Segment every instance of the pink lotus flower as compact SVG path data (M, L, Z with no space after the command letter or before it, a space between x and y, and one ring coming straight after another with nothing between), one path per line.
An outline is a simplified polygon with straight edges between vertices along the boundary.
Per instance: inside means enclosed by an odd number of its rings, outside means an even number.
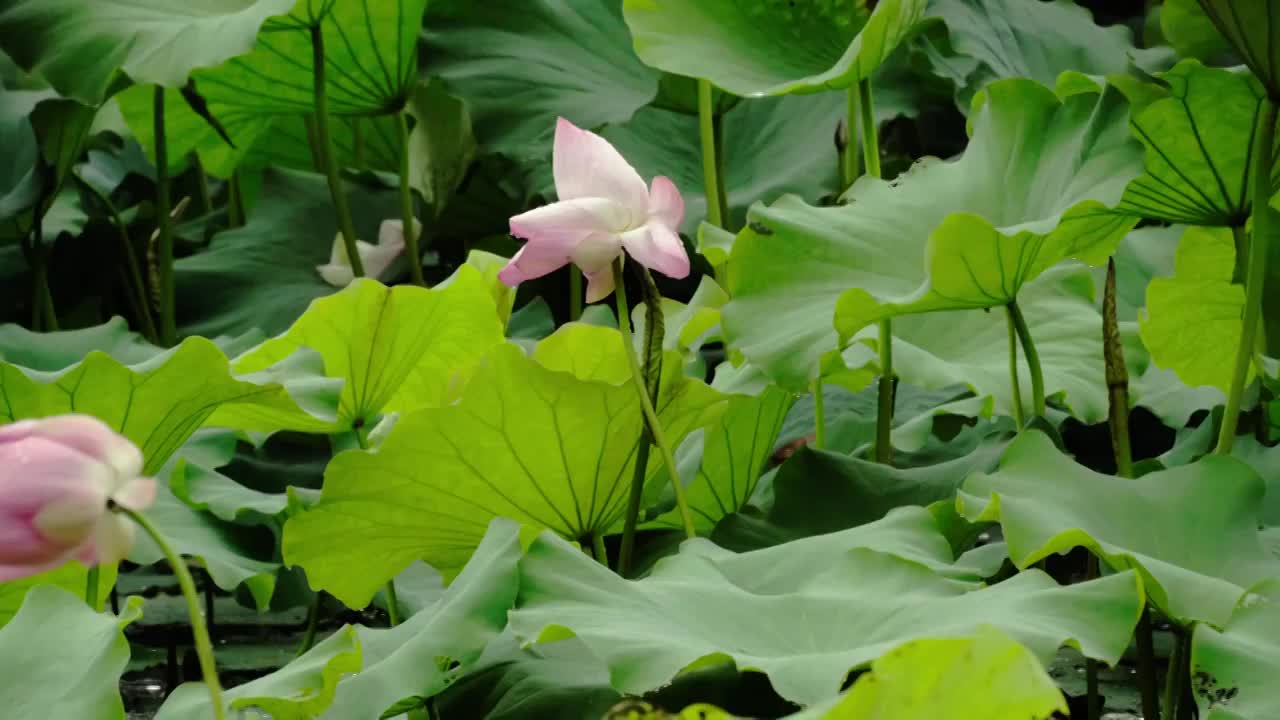
M509 287L547 274L569 263L575 263L588 278L587 302L595 302L609 296L614 287L611 263L625 252L644 266L676 279L688 276L690 263L678 232L684 213L684 202L675 184L668 177L655 177L649 189L635 169L606 140L561 118L556 127L553 168L559 202L510 218L510 233L528 241L502 271L498 277Z
M137 447L96 418L83 415L64 415L45 419L21 421L0 427L0 581L35 575L74 559L88 565L119 562L133 545L133 522L110 510L109 502L134 510L145 508L155 499L155 480L141 477L143 458Z
M366 277L378 279L404 250L405 242L402 220L385 220L380 224L378 245L373 245L364 241L357 240L357 249ZM336 287L347 287L355 277L347 252L342 232L338 232L335 236L329 263L317 266L317 271L326 282ZM415 219L414 224L416 235L421 236L421 226Z

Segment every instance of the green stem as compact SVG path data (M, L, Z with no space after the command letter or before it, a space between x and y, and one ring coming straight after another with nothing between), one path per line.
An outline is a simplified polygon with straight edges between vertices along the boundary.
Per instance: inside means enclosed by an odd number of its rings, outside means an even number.
M1007 305L1008 311L1013 322L1029 367L1031 377L1033 410L1035 416L1043 417L1046 413L1046 405L1043 373L1037 349L1025 319L1015 299Z
M226 716L222 696L222 690L217 673L214 652L201 607L200 596L185 562L155 525L143 515L127 508L119 507L115 509L133 520L156 544L173 570L186 601L197 655L216 719L225 720Z
M700 135L704 181L704 189L707 205L707 221L721 228L725 227L725 209L721 204L720 179L718 170L719 164L716 155L715 129L712 87L708 80L699 78L697 82Z
M1148 607L1144 606L1135 631L1135 637L1138 653L1138 680L1143 718L1155 720L1160 719L1160 706L1154 647L1153 630Z
M607 568L609 565L607 550L604 541L604 534L600 531L596 531L592 533L592 545L594 558L602 565Z
M878 381L877 412L877 424L875 454L876 461L883 464L888 464L892 457L891 433L895 402L892 345L892 328L890 319L882 319L878 325L878 349L880 370L881 374Z
M398 603L398 595L394 579L386 583L385 590L387 609L389 620L390 627L398 626L402 620L400 610Z
M156 220L158 228L157 249L157 271L159 306L158 311L160 322L159 337L161 346L172 346L176 341L176 313L174 263L174 242L172 227L165 112L165 90L161 85L154 88L153 116L156 163Z
M569 264L569 318L571 322L578 321L581 317L583 310L583 303L584 299L583 290L583 276L581 271L575 264Z
M413 191L410 180L409 141L409 132L407 110L403 110L397 114L402 149L400 163L400 206L404 232L405 245L411 280L413 284L425 287L426 283L422 270L422 263L415 226Z
M874 103L871 82L869 78L860 80L858 84L859 108L861 115L861 128L864 159L867 175L877 178L881 178L882 174L878 136L878 128L874 118Z
M228 181L228 210L230 227L235 228L243 226L246 221L242 190L242 186L239 169L235 169Z
M43 240L43 220L42 209L38 203L34 212L31 233L32 241L29 247L24 245L24 253L32 272L33 292L31 329L35 331L57 331L59 326L48 279L48 257Z
M1187 679L1187 659L1189 642L1187 633L1175 630L1175 644L1172 656L1170 657L1166 676L1165 692L1162 705L1165 709L1164 720L1177 720L1181 706Z
M201 202L201 214L207 214L213 211L214 207L211 194L208 176L197 152L192 152L190 157L197 176L199 198Z
M306 653L314 646L317 635L319 617L321 601L321 591L316 591L310 604L308 610L306 625L303 638L295 654L295 657L300 657Z
M630 327L629 308L626 295L623 268L624 257L620 256L612 262L619 327L630 367L634 386L639 396L642 410L654 443L658 447L671 480L686 537L690 539L696 537L696 532L672 450L663 430L646 386L646 381L636 355Z
M640 275L646 312L646 317L642 373L650 402L656 404L659 398L665 322L661 307L661 296L650 275L642 270ZM618 573L624 576L629 571L633 554L635 537L651 451L652 436L646 424L640 433L624 522L624 526L618 561Z
M1128 419L1129 413L1128 375L1118 323L1117 304L1116 271L1114 259L1109 259L1105 285L1103 307L1103 330L1105 374L1109 398L1109 422L1117 475L1131 479L1134 474Z
M716 163L717 179L717 194L725 230L735 231L731 228L730 207L728 201L724 167L725 159L723 136L723 124L724 116L720 114L713 114L713 133Z
M1215 452L1219 454L1230 454L1238 423L1248 372L1256 351L1256 337L1262 314L1262 302L1268 259L1271 212L1269 205L1271 190L1271 174L1278 108L1275 101L1264 97L1259 115L1258 138L1252 171L1252 229L1249 247L1249 260L1246 283L1246 295L1241 339L1237 349L1231 385Z
M813 447L818 450L826 448L825 418L823 381L820 377L813 379L811 387L814 400L814 413L815 429Z
M355 277L365 276L363 264L358 252L357 238L349 203L342 184L338 159L331 136L327 94L325 46L321 24L311 26L311 36L313 52L314 94L315 105L314 122L318 146L323 158L327 179L337 218L351 268ZM410 229L406 227L406 238Z
M843 152L841 171L841 193L851 187L861 173L861 157L858 151L860 146L857 130L860 122L859 89L858 85L851 85L846 94L846 145Z
M1011 310L1006 305L1006 312L1008 339L1010 377L1015 421L1020 430L1025 424L1025 415L1021 390L1018 363L1018 342L1015 324Z
M88 569L86 584L85 600L87 605L96 612L100 610L99 602L100 569L96 564Z
M1086 658L1086 713L1088 720L1100 720L1102 706L1099 688L1099 675L1100 663L1091 658ZM1098 557L1089 554L1086 566L1085 577L1086 581L1097 579L1099 575Z
M145 337L153 343L159 343L156 328L148 299L139 261L125 222L108 196L76 174L75 177L82 186L91 193L107 211L118 231L121 247L125 260L125 270L129 285L127 289L133 296L135 306Z

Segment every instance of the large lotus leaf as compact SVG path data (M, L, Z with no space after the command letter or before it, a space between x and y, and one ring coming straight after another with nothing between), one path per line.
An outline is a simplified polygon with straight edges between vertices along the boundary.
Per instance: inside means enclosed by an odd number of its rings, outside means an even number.
M1274 4L1269 0L1262 2L1255 0L1198 0L1201 8L1224 38L1231 44L1239 55L1267 89L1268 94L1274 99L1280 99L1280 32L1280 23L1276 22Z
M462 183L475 157L476 141L472 132L470 111L464 102L446 92L441 81L433 80L429 83L416 86L408 109L415 123L409 138L409 170L412 187L420 193L429 209L428 218L439 217L448 201Z
M399 135L398 118L393 115L371 116L336 116L331 118L330 129L331 140L341 167L357 170L373 170L391 173L398 172L402 148ZM269 129L260 134L244 159L245 165L256 166L272 165L303 170L317 170L317 165L308 117L294 115L272 117Z
M265 417L309 416L279 383L256 383L233 375L227 359L216 345L203 338L189 338L177 347L138 364L124 365L99 350L90 353L78 364L53 372L31 370L5 362L0 368L0 418L9 421L75 412L97 416L134 442L144 452L146 473L156 473L171 455L220 407L231 405L250 405Z
M1118 202L1125 186L1141 169L1140 148L1128 135L1128 106L1118 92L1080 93L1060 99L1044 86L1028 80L1007 80L990 84L979 98L981 106L973 118L972 139L959 161L922 163L892 184L870 178L854 186L843 198L850 204L832 213L832 224L851 236L863 272L869 274L874 258L891 251L909 259L896 265L909 267L923 251L923 268L916 263L909 275L889 274L876 265L876 279L855 286L840 297L834 323L844 339L880 319L902 314L1002 306L1016 299L1021 286L1055 264L1072 257L1095 265L1104 262L1136 222L1107 211ZM1010 186L1025 188L1025 192L1008 193Z
M489 290L477 271L467 267L447 288L432 290L410 285L388 287L369 279L358 279L341 292L314 301L288 331L235 359L237 372L259 372L294 354L301 346L313 349L322 356L327 376L345 379L335 430L344 430L374 422L381 412L400 412L443 405L456 398L482 355L503 340L503 332Z
M1034 654L994 626L981 626L969 637L913 640L873 661L869 672L859 677L853 687L839 699L787 717L791 720L912 720L929 717L982 718L986 720L1047 720L1069 710L1061 691Z
M741 2L726 0L691 3L678 0L624 0L624 10L639 56L649 65L682 76L706 78L719 87L738 95L749 96L819 91L844 88L871 74L903 40L912 35L928 4L925 0L885 0L874 4L859 0L828 0L824 2L796 3L780 0Z
M1197 0L1164 0L1159 14L1160 30L1165 40L1183 56L1197 58L1214 65L1233 65L1239 62L1230 43L1222 35Z
M87 589L88 569L78 562L71 561L51 571L20 579L0 583L0 628L8 623L20 608L29 592L38 586L54 586L59 587L73 594L83 596ZM114 566L100 567L99 578L99 610L103 609L111 589L114 585L117 574Z
M492 517L511 517L533 528L548 528L575 540L610 531L622 518L642 423L635 389L629 384L599 379L598 362L587 367L588 376L576 375L569 357L530 359L516 345L502 344L491 350L456 405L419 410L402 416L377 451L340 453L327 467L321 503L287 522L282 549L288 564L305 566L312 586L326 589L352 607L362 607L379 587L414 560L423 559L449 578L467 561ZM666 367L659 410L670 442L678 443L695 427L709 423L720 408L719 394L680 374L678 360ZM563 345L570 350L600 342L600 333L612 334L612 342L621 345L617 332L573 323L557 333L581 338Z
M1179 623L1203 622L1222 627L1245 589L1262 579L1280 574L1280 561L1264 550L1258 536L1258 510L1266 488L1253 469L1236 459L1210 455L1192 464L1128 479L1099 474L1077 464L1057 450L1046 435L1034 431L1021 436L1007 450L996 473L971 475L962 488L957 507L971 520L1001 522L1011 561L1024 568L1051 554L1083 545L1114 569L1135 569L1143 576L1145 589L1155 606Z
M1096 25L1089 10L1067 0L1053 0L1049 2L1024 2L1020 0L933 0L929 6L928 16L940 18L946 25L948 42L951 52L968 61L963 62L939 49L929 48L935 72L956 82L961 109L967 109L973 94L994 80L1018 77L1030 78L1052 87L1063 72L1070 71L1096 76L1103 76L1126 72L1131 56L1139 52L1134 46L1131 31L1122 24L1105 27Z
M794 399L793 394L772 385L758 396L730 396L726 409L717 422L703 429L699 437L689 440L701 452L696 474L686 487L686 501L694 517L695 526L700 533L709 533L723 517L743 509L755 491L759 478L770 455L780 427ZM653 522L678 530L682 525L678 510L672 510Z
M39 153L36 135L30 117L39 102L57 97L56 93L46 90L8 90L0 83L0 143L7 149L0 163L0 218L8 218L32 206L38 199L40 189L37 172Z
M82 598L55 587L38 587L31 591L15 617L0 632L0 656L7 659L4 676L0 681L0 700L9 716L17 718L73 718L89 720L124 720L125 716L119 688L120 677L129 661L130 649L123 630L141 615L142 598L130 598L119 616L95 611L85 605Z
M239 334L255 327L270 336L286 331L313 300L336 291L319 277L316 267L329 261L337 222L324 176L281 169L266 172L262 188L263 198L245 226L216 234L207 250L178 260L175 264L180 324L184 333L206 335ZM373 243L382 220L399 217L397 193L354 190L349 196L359 236Z
M318 25L323 36L329 113L336 115L373 115L396 112L406 102L416 80L416 41L427 0L299 0L297 9L289 18L268 24L249 53L234 58L214 69L195 72L193 77L212 110L229 107L242 114L271 115L305 115L314 111L314 53L310 29Z
M117 316L100 325L73 330L50 333L33 332L19 325L11 324L0 326L0 359L31 370L50 372L62 370L78 362L92 351L102 352L125 364L137 364L153 358L164 350L149 343L140 335L130 330L125 320Z
M1154 278L1147 287L1147 307L1139 319L1140 335L1155 365L1173 370L1186 386L1213 386L1225 392L1230 388L1233 374L1231 364L1224 361L1223 349L1238 347L1243 326L1241 314L1246 300L1243 286L1232 282L1236 260L1236 249L1231 230L1224 228L1187 228L1178 246L1174 276Z
M515 598L516 565L519 558L518 528L511 521L495 521L470 563L438 601L394 628L380 629L346 626L298 659L270 674L227 691L223 696L232 710L257 709L278 720L309 720L320 717L338 720L376 720L403 698L434 696L475 663L487 643L502 631ZM178 688L157 714L157 720L196 717L209 711L209 696L201 684L189 684Z
M1146 146L1146 172L1132 182L1126 190L1119 209L1144 217L1178 223L1230 226L1243 225L1251 207L1248 180L1255 144L1256 119L1263 96L1263 88L1246 72L1205 67L1196 60L1186 60L1162 76L1161 97L1135 112L1132 123L1133 133Z
M135 82L181 88L195 68L216 66L251 49L259 29L269 17L289 12L295 0L215 0L195 6L163 0L3 0L0 4L0 46L21 68L40 74L62 94L96 107L105 99L119 69Z
M1280 697L1275 693L1274 681L1280 664L1280 581L1273 578L1253 587L1241 600L1221 632L1206 625L1198 625L1194 632L1191 655L1192 686L1202 718L1209 720L1263 720L1280 714Z
M758 517L743 514L720 526L713 537L721 544L739 550L858 527L872 528L900 507L924 506L954 498L958 487L971 472L992 470L1008 442L1007 435L989 435L971 452L955 459L917 467L897 468L850 456L806 447L792 455L781 467L772 480L773 503Z
M567 541L545 532L531 546L521 564L520 596L510 621L517 634L528 639L574 633L609 665L613 686L624 693L640 693L666 684L677 674L705 657L727 655L741 667L765 672L780 696L804 705L834 697L849 671L864 665L911 639L965 636L984 624L994 624L1028 646L1041 660L1048 660L1064 641L1076 643L1089 656L1115 663L1127 644L1140 609L1140 581L1130 572L1062 589L1040 571L1025 572L996 586L972 592L914 562L871 550L853 549L788 557L785 544L753 566L737 568L746 577L773 572L781 565L795 581L773 592L754 592L723 576L718 559L687 552L663 560L645 580L630 581L617 577Z
M494 0L485 3L468 0L436 0L430 4L423 34L423 72L443 78L449 90L467 102L481 149L523 159L543 159L550 150L557 115L587 128L625 121L657 95L659 74L640 63L633 51L618 3L587 0ZM520 113L511 113L512 106L520 107Z

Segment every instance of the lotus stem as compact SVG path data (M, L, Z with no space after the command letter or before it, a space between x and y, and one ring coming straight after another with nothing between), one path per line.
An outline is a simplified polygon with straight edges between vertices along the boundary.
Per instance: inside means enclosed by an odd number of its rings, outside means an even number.
M665 323L661 307L661 297L650 275L646 272L640 272L646 310L643 374L649 399L656 407L659 397ZM624 520L624 526L618 564L618 573L624 575L629 571L634 549L634 542L653 437L646 425L641 431Z
M1025 424L1025 413L1020 384L1020 378L1018 364L1018 340L1016 328L1012 313L1006 306L1007 331L1008 335L1007 339L1009 354L1009 364L1012 400L1015 421L1020 430Z
M247 219L243 199L242 186L239 169L235 169L227 183L228 195L228 217L230 227L235 228L243 226Z
M78 175L73 175L82 187L95 197L112 218L112 223L117 229L125 262L125 275L128 280L126 290L133 298L132 304L136 307L139 322L142 326L144 336L153 343L159 342L153 317L146 293L146 289L137 255L128 232L127 225L107 195Z
M86 584L85 600L87 605L96 612L99 610L99 599L100 569L98 565L94 565L88 569Z
M1023 350L1027 360L1031 376L1033 411L1036 416L1041 417L1045 416L1047 409L1046 403L1043 373L1038 352L1026 321L1016 300L1007 303L1008 311L1013 322Z
M363 264L358 252L357 238L350 208L342 183L339 164L331 135L327 93L325 44L321 24L317 23L310 28L313 52L314 98L314 120L317 142L322 158L334 207L350 265L355 277L365 276Z
M305 629L303 638L295 654L295 657L300 657L310 650L314 646L317 635L319 617L321 601L321 591L316 591L310 604L308 610Z
M1135 637L1138 653L1138 680L1143 718L1154 720L1160 720L1160 706L1154 647L1153 632L1149 608L1145 604L1135 629Z
M692 516L686 501L684 491L672 450L663 430L646 385L646 381L635 352L632 337L623 270L624 258L620 257L612 262L619 327L630 367L634 386L639 397L642 411L654 444L658 447L669 474L686 537L691 539L697 536Z
M894 410L894 378L892 344L893 340L891 319L885 318L878 323L878 343L880 374L878 386L875 458L878 463L887 464L892 460L891 432ZM851 86L849 105L851 128L856 108L861 119L860 123L864 162L867 175L877 178L882 176L877 125L874 116L874 102L870 78L862 78L856 85L856 103L853 97L855 89ZM850 175L850 185L856 176Z
M165 88L158 85L154 88L153 103L153 116L156 163L156 183L157 261L157 271L160 323L159 334L161 346L172 346L176 341L176 311L174 265L174 243L172 224L165 113Z
M593 557L602 565L607 568L609 565L607 549L604 542L604 535L602 531L596 531L592 533L592 545Z
M389 625L392 627L398 626L402 621L400 610L398 603L398 594L394 579L387 582L385 588L385 592Z
M725 209L721 203L722 193L720 189L721 182L717 152L712 87L708 80L700 78L697 81L698 109L704 180L704 192L706 197L708 222L718 227L725 228Z
M1230 454L1238 424L1244 390L1248 379L1248 372L1256 353L1256 339L1262 316L1262 300L1268 262L1271 216L1269 205L1272 188L1271 175L1278 109L1276 101L1265 97L1260 108L1251 179L1252 187L1252 225L1246 281L1246 294L1241 338L1236 354L1232 378L1215 452L1219 454Z
M575 322L580 319L583 311L583 276L581 271L576 265L570 264L569 269L569 318L571 322Z
M419 249L418 237L415 231L415 220L413 191L410 179L409 141L410 143L407 110L403 110L397 114L402 150L400 160L399 195L405 245L412 284L425 287L426 283L422 271L422 260Z
M222 697L222 689L217 672L213 647L201 607L200 597L185 561L174 549L160 530L142 514L124 507L117 507L116 511L124 514L139 526L156 544L173 570L186 601L196 651L203 677L209 693L216 720L225 720L226 715Z

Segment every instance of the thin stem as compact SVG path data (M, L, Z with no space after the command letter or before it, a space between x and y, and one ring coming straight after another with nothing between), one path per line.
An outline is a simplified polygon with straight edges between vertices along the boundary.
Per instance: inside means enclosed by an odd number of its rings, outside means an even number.
M303 655L307 652L314 646L317 635L318 623L321 601L321 591L316 591L310 604L308 610L306 625L303 638L294 656L299 657Z
M696 534L692 516L688 506L675 459L649 395L643 373L636 356L633 344L623 270L623 256L613 261L613 271L619 327L630 367L634 386L640 398L641 408L654 442L661 454L671 480L686 537L692 539Z
M208 176L197 152L192 152L190 156L197 176L199 198L201 203L201 214L208 214L214 209Z
M874 118L874 103L871 82L869 78L864 78L858 82L859 106L861 117L861 124L863 152L867 175L877 178L881 178L882 174L878 136L878 128Z
M583 292L583 276L581 271L575 264L570 264L568 269L569 271L569 318L571 322L580 320L582 314L584 297Z
M214 652L201 607L200 596L185 562L155 525L143 515L127 508L118 507L117 511L132 519L156 544L173 570L186 601L197 655L216 719L225 720L226 716L222 696L222 690L216 669Z
M32 283L33 289L31 329L35 331L56 331L59 327L48 280L48 257L43 241L43 217L39 203L34 211L31 231L31 241L30 246L19 236L24 255L32 272Z
M717 179L717 194L725 229L732 231L731 225L730 210L727 194L725 169L724 134L724 116L720 114L713 114L713 133L716 163Z
M716 155L715 131L712 86L708 80L699 78L697 82L700 135L704 181L704 189L707 205L707 218L710 223L721 228L725 228L725 209L721 204L719 166Z
M176 342L176 312L174 267L174 242L172 226L165 115L165 90L161 85L154 88L153 112L156 164L156 219L158 232L157 245L158 284L160 327L159 332L160 345L171 346Z
M1032 393L1033 411L1036 416L1043 417L1046 413L1046 404L1043 373L1037 349L1025 319L1015 299L1007 305L1010 316L1013 322L1029 367L1032 384Z
M884 319L878 323L878 348L880 369L881 373L878 382L877 411L877 426L875 452L876 461L883 464L888 464L892 457L891 433L895 402L892 345L892 328L890 319Z
M1187 658L1189 642L1186 633L1175 630L1175 644L1173 653L1169 660L1167 672L1163 705L1165 709L1164 720L1174 720L1178 718L1187 679Z
M1256 351L1256 335L1261 321L1263 293L1268 261L1268 249L1271 220L1269 202L1272 190L1271 175L1278 109L1276 102L1264 97L1259 115L1258 139L1252 171L1252 229L1249 247L1249 260L1246 282L1246 295L1241 339L1237 349L1231 385L1215 452L1221 454L1230 454L1238 424L1242 400L1250 366Z
M646 272L640 272L646 313L645 332L642 369L649 400L656 405L659 398L665 322L661 307L661 297L650 275ZM633 554L635 537L651 451L652 436L646 424L640 433L624 522L624 526L618 561L618 573L625 576L629 570Z
M85 600L87 605L96 612L99 610L99 599L100 569L96 564L88 569L86 584Z
M362 277L366 274L357 248L357 238L350 208L342 183L337 155L331 138L327 96L325 47L321 25L317 24L311 27L311 36L313 51L315 114L314 119L318 147L322 154L330 191L349 262L355 277ZM409 228L405 228L407 238Z
M1144 606L1135 631L1135 637L1138 653L1138 682L1141 700L1142 716L1151 720L1158 720L1160 716L1160 707L1154 648L1153 631L1148 607Z
M811 387L814 400L814 413L815 429L813 445L815 449L824 449L826 445L824 398L823 382L821 377L813 379Z
M1128 375L1119 328L1116 299L1117 295L1115 262L1112 258L1108 263L1103 306L1103 330L1105 371L1109 398L1109 423L1117 472L1120 477L1132 478L1134 474L1128 419L1129 413Z
M385 588L385 593L390 627L398 626L402 621L400 610L398 603L398 595L395 584L394 579L387 581Z
M592 546L594 558L602 565L607 568L609 565L607 550L604 541L604 534L600 531L596 531L592 533Z
M409 141L409 131L407 110L403 110L397 114L402 149L400 161L400 176L399 181L400 205L405 245L411 280L413 284L425 287L426 283L422 270L422 263L415 226L413 189L410 180Z
M859 125L860 114L859 103L859 89L857 85L851 85L846 94L846 145L843 152L841 170L841 192L847 190L861 174L861 157L858 151L860 146L856 129Z
M228 182L228 205L229 223L232 228L242 227L246 221L246 215L244 205L240 172L238 167L232 174Z
M108 196L79 176L75 175L81 186L89 191L107 211L118 231L121 247L125 260L125 270L128 288L133 297L133 302L146 338L154 343L159 342L139 262L125 222Z
M1099 689L1099 675L1100 663L1091 658L1086 658L1086 696L1087 716L1088 720L1100 720L1102 706ZM1099 566L1097 557L1089 554L1086 566L1085 577L1086 581L1095 579L1099 577Z
M1018 344L1016 328L1011 310L1006 305L1006 311L1009 357L1010 378L1015 421L1020 430L1025 424L1025 415L1021 390L1018 363Z

